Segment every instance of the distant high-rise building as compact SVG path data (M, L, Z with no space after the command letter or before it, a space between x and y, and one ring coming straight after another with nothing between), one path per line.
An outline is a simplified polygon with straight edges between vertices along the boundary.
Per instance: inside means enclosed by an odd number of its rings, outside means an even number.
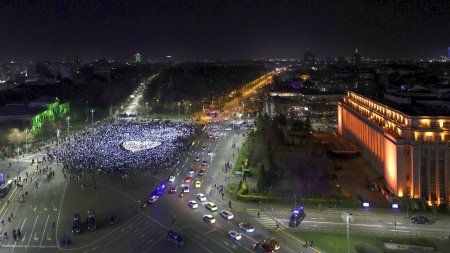
M361 62L361 57L358 53L358 49L355 49L355 53L352 56L352 65L356 65L355 66L360 64Z
M136 53L134 56L135 56L135 63L140 63L141 61L141 57L140 53Z
M311 49L307 49L304 53L303 58L303 60L306 66L313 66L315 64L315 60L316 60L315 56L312 51L309 50Z
M450 47L448 47L448 56L450 59Z

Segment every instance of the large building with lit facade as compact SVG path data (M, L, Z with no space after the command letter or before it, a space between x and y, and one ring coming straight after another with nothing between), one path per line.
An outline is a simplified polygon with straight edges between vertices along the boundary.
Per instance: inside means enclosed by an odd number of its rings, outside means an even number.
M426 201L429 205L438 204L449 204L450 190L450 107L446 100L432 99L428 98L423 100L400 95L392 95L386 94L383 98L375 100L349 91L343 101L338 102L338 131L341 135L359 145L363 155L379 173L384 176L386 186L390 194L395 197L409 197ZM434 103L435 107L426 106Z

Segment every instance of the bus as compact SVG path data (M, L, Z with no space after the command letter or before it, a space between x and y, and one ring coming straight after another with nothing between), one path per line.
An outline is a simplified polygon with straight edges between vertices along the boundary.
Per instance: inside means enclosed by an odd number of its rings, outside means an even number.
M8 193L10 190L12 186L12 180L8 180L8 182L4 183L0 186L0 198L4 198Z

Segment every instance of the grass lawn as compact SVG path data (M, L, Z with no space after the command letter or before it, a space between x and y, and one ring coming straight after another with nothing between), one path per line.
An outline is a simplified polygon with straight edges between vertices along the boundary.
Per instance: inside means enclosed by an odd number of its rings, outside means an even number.
M312 240L314 241L314 245L326 252L329 253L347 252L347 241L346 234L326 233L316 232L302 231L297 233L302 239L310 241ZM381 253L384 247L379 237L369 236L371 235L366 235L350 234L350 247L352 253L358 253L355 249L355 244L360 243L371 244L369 245L375 246Z

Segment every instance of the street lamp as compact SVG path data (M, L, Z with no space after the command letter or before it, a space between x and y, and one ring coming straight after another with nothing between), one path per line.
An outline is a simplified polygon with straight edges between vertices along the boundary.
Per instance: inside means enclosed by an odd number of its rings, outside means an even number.
M26 152L25 153L29 152L27 151L28 149L28 145L27 141L28 137L28 128L25 129L26 139L26 143L25 150Z
M59 141L60 133L60 129L58 129L60 128L56 129L57 143L57 146L59 146Z
M351 213L345 212L344 211L341 215L341 217L346 224L347 232L347 252L350 253L350 243L349 230L350 222L354 222L354 219Z
M93 114L95 111L93 108L90 110L91 114L91 125L93 125Z
M69 134L70 120L70 116L69 116L65 119L67 119L67 137Z
M292 195L294 196L294 210L296 210L296 194Z

